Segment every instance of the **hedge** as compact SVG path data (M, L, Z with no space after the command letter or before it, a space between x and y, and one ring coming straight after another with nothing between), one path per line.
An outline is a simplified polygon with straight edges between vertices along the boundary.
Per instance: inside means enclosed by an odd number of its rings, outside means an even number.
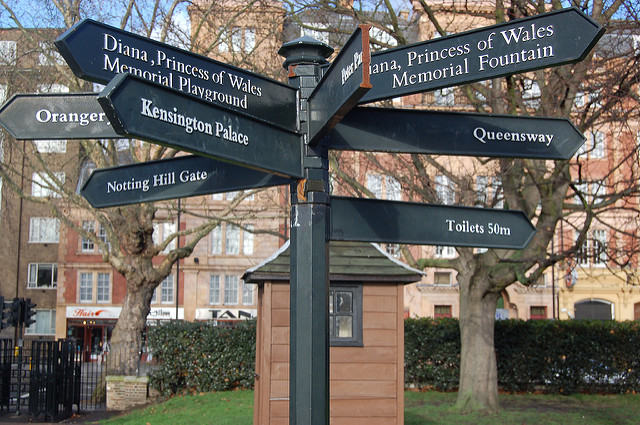
M640 324L636 322L590 321L537 321L505 320L496 322L494 333L499 385L503 390L515 392L540 390L551 393L620 393L640 391ZM432 387L442 390L456 389L458 382L460 353L458 320L454 319L438 319L423 318L405 320L405 383L418 387Z
M588 321L535 321L505 320L496 322L494 334L497 360L499 385L503 390L515 392L540 390L551 393L623 393L640 391L640 322ZM234 328L216 327L207 322L178 322L149 327L148 344L159 365L150 377L150 384L164 395L190 390L201 392L254 387L256 321L246 321ZM419 318L405 320L405 381L407 385L420 388L428 387L440 390L454 390L458 387L460 356L460 338L458 319Z
M158 367L150 375L150 385L164 395L169 395L189 390L201 392L229 390L239 388L252 388L254 383L255 365L256 321L248 320L233 328L213 326L210 322L191 322L175 321L148 328L148 346L154 357L158 362Z

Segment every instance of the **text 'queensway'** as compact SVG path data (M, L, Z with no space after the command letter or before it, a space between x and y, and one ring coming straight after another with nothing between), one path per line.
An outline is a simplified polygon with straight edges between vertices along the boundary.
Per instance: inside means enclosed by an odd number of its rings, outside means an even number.
M249 136L233 129L231 125L226 125L217 121L213 123L203 121L194 116L187 116L179 112L174 106L171 111L153 106L153 101L145 98L141 98L141 115L150 118L178 126L183 127L186 133L190 134L195 131L204 134L217 137L227 141L236 143L247 146L249 143Z

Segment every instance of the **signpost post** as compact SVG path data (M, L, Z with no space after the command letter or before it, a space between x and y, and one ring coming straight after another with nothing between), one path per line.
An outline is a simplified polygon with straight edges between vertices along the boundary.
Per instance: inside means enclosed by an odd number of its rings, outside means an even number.
M523 249L536 231L523 212L332 197L329 193L328 149L551 159L568 159L585 139L567 120L359 108L355 105L579 61L585 57L605 30L574 7L385 51L369 55L367 26L359 27L319 83L316 78L334 49L307 36L284 44L278 52L285 57L291 86L87 19L75 25L55 42L76 75L94 82L109 83L98 99L116 132L194 153L210 159L183 158L97 172L82 190L88 198L108 198L101 206L156 200L176 196L295 182L291 184L291 211L290 424L328 425L329 421L329 346L328 313L329 268L328 245L329 239ZM285 177L267 177L266 172ZM118 75L124 72L142 77ZM45 118L47 112L34 112ZM210 181L210 174L221 177Z

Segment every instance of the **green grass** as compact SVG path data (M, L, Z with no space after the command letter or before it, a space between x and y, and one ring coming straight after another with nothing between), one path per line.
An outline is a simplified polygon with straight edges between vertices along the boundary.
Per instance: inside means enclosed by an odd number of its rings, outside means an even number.
M419 392L405 392L405 425L493 425L497 424L540 425L598 425L613 424L617 425L634 424L640 423L640 395L573 395L569 396L551 395L500 395L501 412L497 414L489 415L483 413L461 414L453 409L457 393Z
M166 401L143 408L133 410L129 413L98 422L105 425L124 425L128 424L135 425L173 425L177 424L194 425L253 425L253 391L231 391L229 392L205 393L196 395L176 396Z
M513 424L518 425L623 425L640 424L640 395L574 395L570 396L548 395L500 395L501 413L490 415L482 413L462 414L453 409L456 397L456 393L422 392L405 392L405 425L509 425ZM210 424L223 425L251 425L253 421L253 391L237 391L173 397L169 400L99 422L104 425L139 424L159 425L180 423L188 425Z

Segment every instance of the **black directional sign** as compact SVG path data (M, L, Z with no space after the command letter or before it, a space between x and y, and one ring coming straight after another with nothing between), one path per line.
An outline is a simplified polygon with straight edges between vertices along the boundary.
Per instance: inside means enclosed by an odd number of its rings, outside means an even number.
M99 96L98 100L118 133L189 152L291 177L302 177L301 142L299 135L248 117L199 99L188 96L178 91L126 74L121 74L114 78Z
M535 229L524 213L520 211L423 204L365 199L331 197L331 240L381 242L476 247L514 249L523 249L535 233Z
M543 159L570 159L584 142L586 137L566 118L525 117L491 114L444 112L358 107L349 112L336 126L322 142L331 149L346 150L471 156L532 158Z
M496 25L384 51L372 54L370 80L373 88L361 98L361 103L385 99L457 85L574 62L582 61L604 32L604 28L575 8L568 8Z
M325 135L348 111L356 105L358 101L371 87L369 80L370 53L369 38L369 25L361 25L352 35L341 50L339 54L312 93L309 98L309 125L310 143L315 142Z
M102 138L116 138L120 137L112 128L104 112L97 101L97 94L91 93L70 93L68 94L16 94L5 103L0 110L0 123L15 139L79 139Z
M100 208L210 194L280 185L292 183L291 179L199 156L180 157L97 170L93 171L81 190L82 194L94 208Z
M226 64L98 22L86 19L73 26L55 41L56 46L77 77L106 85L117 73L129 73L203 99L209 102L221 105L269 122L287 129L295 130L297 125L296 90L275 80Z

